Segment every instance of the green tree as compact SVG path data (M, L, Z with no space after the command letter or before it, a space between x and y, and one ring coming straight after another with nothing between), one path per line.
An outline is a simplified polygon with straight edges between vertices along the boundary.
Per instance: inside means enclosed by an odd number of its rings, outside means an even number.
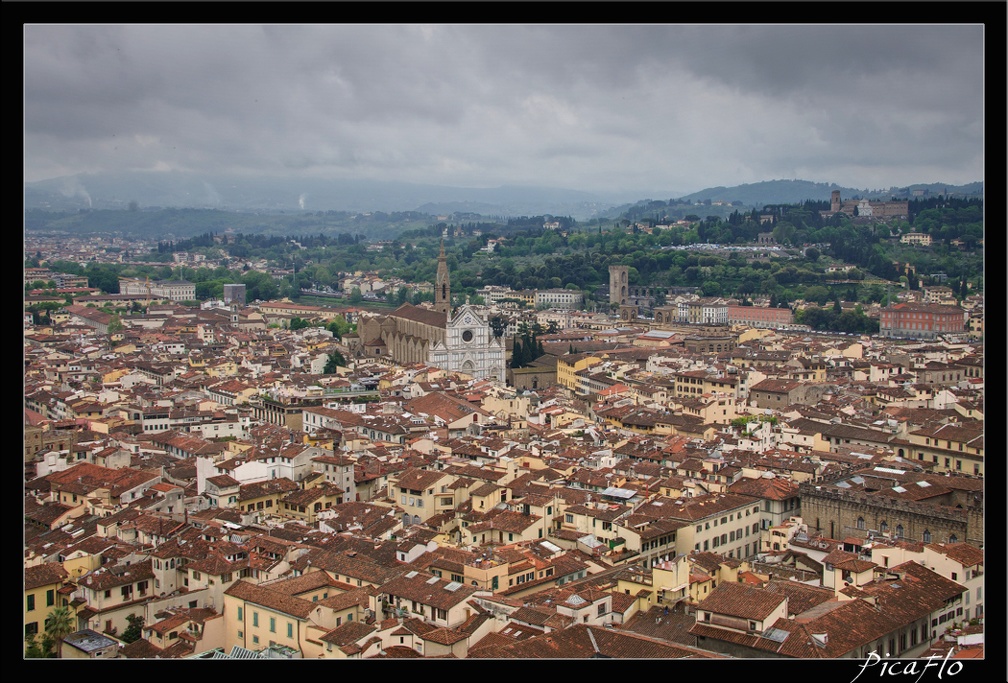
M808 301L814 301L820 306L825 304L829 299L830 293L828 289L820 285L817 285L810 287L805 291L804 298Z
M129 625L126 627L120 637L123 642L128 644L139 640L142 636L142 630L144 623L143 616L131 614L125 617Z
M341 340L344 335L352 331L354 328L353 324L348 323L344 316L340 315L337 315L326 324L325 328L332 333L337 340Z
M52 609L45 620L45 633L52 638L55 645L56 658L61 658L63 641L64 638L75 631L75 618L67 606L62 606Z
M498 314L490 318L488 322L493 332L495 338L499 338L503 336L507 326L507 320Z
M328 355L326 364L323 371L324 374L332 374L336 373L338 367L346 367L346 361L345 359L339 350L335 350Z
M294 331L310 327L310 323L306 320L296 316L290 320L289 327L290 330Z
M39 642L39 641L35 634L25 634L25 658L44 658L46 654Z

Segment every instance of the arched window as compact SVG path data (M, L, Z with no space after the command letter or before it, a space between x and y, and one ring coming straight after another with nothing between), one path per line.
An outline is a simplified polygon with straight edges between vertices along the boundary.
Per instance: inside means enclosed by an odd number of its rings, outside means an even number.
M949 543L957 543L958 541L957 537L955 534L951 534L949 538Z
M880 525L879 529L881 533L886 533L888 530L888 526L887 522L883 521L880 524Z
M924 530L922 537L923 542L926 543L930 543L932 540L931 532L928 530Z
M866 529L865 528L865 522L863 518L859 517L856 522L856 528L860 530Z
M904 529L903 527L900 523L896 528L895 532L897 538L902 538L904 534Z

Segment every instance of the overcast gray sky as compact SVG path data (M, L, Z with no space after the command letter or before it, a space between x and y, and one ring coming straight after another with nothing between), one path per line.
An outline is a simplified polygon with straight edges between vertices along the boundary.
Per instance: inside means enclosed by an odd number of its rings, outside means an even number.
M594 191L638 191L647 196L672 197L710 187L791 178L869 189L933 182L957 184L983 180L984 25L798 25L277 24L75 25L24 26L24 181L29 182L83 172L152 169L408 181L468 187L535 185Z

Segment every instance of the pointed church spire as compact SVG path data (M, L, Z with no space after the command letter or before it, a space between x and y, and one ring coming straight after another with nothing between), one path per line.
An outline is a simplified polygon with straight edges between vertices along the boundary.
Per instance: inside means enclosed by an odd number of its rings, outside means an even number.
M440 250L436 275L435 292L435 310L444 313L447 320L451 315L451 305L450 282L449 273L444 252L443 237L440 246Z

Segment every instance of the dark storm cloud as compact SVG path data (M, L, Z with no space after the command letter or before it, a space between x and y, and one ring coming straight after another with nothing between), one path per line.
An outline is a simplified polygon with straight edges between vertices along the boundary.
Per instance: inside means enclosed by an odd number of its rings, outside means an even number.
M25 27L25 180L34 180L86 171L130 168L380 178L458 185L539 184L590 190L627 189L673 193L787 176L863 187L937 181L959 183L982 179L983 26L765 25L358 25L31 25Z

